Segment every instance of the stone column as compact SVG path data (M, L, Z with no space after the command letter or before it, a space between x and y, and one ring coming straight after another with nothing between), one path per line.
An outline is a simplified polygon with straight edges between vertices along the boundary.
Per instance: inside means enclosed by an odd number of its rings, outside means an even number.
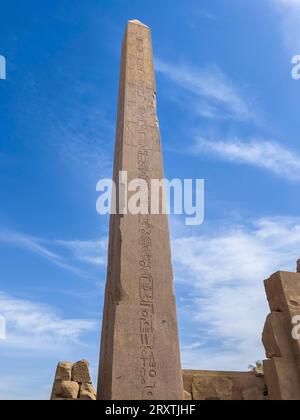
M174 296L168 223L167 215L146 215L111 215L110 226L108 268L102 331L98 392L98 399L117 400L173 400L183 399L183 393L175 300ZM156 111L156 89L153 65L150 28L137 21L129 21L123 42L115 152L114 179L117 186L117 198L119 193L119 171L127 171L128 181L138 178L145 180L149 187L151 179L163 179L163 169L160 136ZM117 208L122 206L117 199Z
M265 287L271 311L266 321L263 334L263 342L265 347L268 360L264 361L264 373L269 392L269 396L271 400L300 400L300 341L297 337L297 330L300 334L300 325L298 329L296 323L300 324L300 273L278 272L265 281Z

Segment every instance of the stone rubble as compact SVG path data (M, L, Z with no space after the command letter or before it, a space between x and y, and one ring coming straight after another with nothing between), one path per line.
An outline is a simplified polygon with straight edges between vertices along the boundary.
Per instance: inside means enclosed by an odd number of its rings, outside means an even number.
M68 362L60 362L57 367L52 391L51 400L96 400L96 392L92 384L92 381L89 369L89 361L84 360L74 363Z

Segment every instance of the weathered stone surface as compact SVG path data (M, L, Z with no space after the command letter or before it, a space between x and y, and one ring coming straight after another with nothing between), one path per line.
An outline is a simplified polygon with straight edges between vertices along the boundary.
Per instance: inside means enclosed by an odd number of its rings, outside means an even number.
M53 385L51 397L51 400L56 400L62 394L61 385L61 381L57 381L55 380Z
M96 400L96 392L91 382L91 378L89 370L89 363L85 360L73 364L68 362L60 362L56 370L56 374L51 396L51 400L75 400L79 399L86 400Z
M274 332L273 323L274 319L272 315L273 314L269 314L266 320L263 332L262 337L263 344L265 348L267 357L269 358L276 357L281 357L281 353L277 338L277 336ZM281 314L279 313L274 313L277 314Z
M185 392L192 394L192 400L263 400L267 398L267 390L263 375L258 375L254 372L233 372L203 371L183 370L183 380Z
M186 391L184 391L184 400L192 400L192 396L191 393L190 393Z
M266 354L268 358L290 356L294 354L293 347L292 330L292 326L290 314L287 312L273 312L268 315L265 325L263 333L263 343L266 350Z
M52 391L51 396L51 400L56 399L60 396L61 396L62 391L61 386L61 382L64 381L71 381L71 379L72 363L68 362L59 362L56 369L55 377Z
M91 384L87 384L85 383L80 386L80 390L79 399L84 400L96 400L96 392L94 388Z
M184 370L182 371L183 385L183 389L190 394L192 393L192 385L193 377L199 372L195 370Z
M257 387L251 387L253 388L249 388L242 391L243 400L248 401L258 401L265 400L265 398L266 398L261 390Z
M61 384L61 391L60 396L64 398L71 399L77 399L79 394L79 385L77 382L71 381L62 381Z
M264 361L264 372L269 392L269 400L300 400L300 340L293 338L294 319L300 315L300 273L278 272L265 281L266 292L272 313L267 318L263 334L263 343L265 347L267 356L270 360Z
M94 388L92 384L88 383L83 383L80 388L82 392L83 391L86 391L95 395L96 395L96 390Z
M79 400L96 400L96 395L87 391L82 391L80 394Z
M300 273L296 273L284 272L280 271L272 275L269 279L265 281L265 287L271 311L278 312L283 312L291 309L296 311L300 311Z
M269 397L270 400L300 400L300 381L299 372L296 367L295 363L295 358L291 357L279 358L275 357L271 359L264 361L264 369L266 382L268 387Z
M118 215L111 215L110 225L109 258L102 330L98 399L129 400L183 400L183 393L175 300L173 288L173 279L169 238L168 220L166 215ZM134 179L144 179L149 186L151 179L163 179L163 171L160 136L156 112L156 90L152 54L150 29L136 20L128 23L123 45L119 95L117 131L115 151L114 179L119 197L119 171L127 171L128 182Z
M200 377L194 376L192 384L192 394L194 400L233 400L233 383L231 379L224 377Z
M89 370L89 362L85 360L84 360L74 363L72 369L72 380L79 383L90 383L92 382Z
M68 362L60 362L57 367L55 379L58 381L71 381L72 363Z

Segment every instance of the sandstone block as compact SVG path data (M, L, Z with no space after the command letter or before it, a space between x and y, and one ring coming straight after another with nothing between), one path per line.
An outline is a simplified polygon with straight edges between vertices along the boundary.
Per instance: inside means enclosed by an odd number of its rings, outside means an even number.
M291 309L296 311L300 311L300 273L296 273L284 272L280 271L272 275L269 279L265 281L265 287L267 296L271 310L275 312L283 312Z
M182 375L183 381L183 385L184 391L185 391L190 394L192 393L192 384L193 378L195 375L197 371L183 370Z
M264 394L263 394L262 390L257 387L253 387L251 388L247 388L242 392L243 398L243 400L258 401L264 400L265 398Z
M194 400L233 400L233 383L230 379L223 377L194 377L192 384L192 394Z
M297 368L297 363L295 357L290 357L280 358L274 357L274 358L264 361L264 367L265 377L266 383L268 387L269 397L270 400L300 400L300 380L299 371Z
M266 354L268 358L290 356L299 354L299 347L298 349L292 337L292 331L293 325L291 320L292 316L290 310L285 312L273 312L268 315L265 325L263 333L263 343L266 350Z
M82 391L80 394L79 400L96 400L96 396L94 394L87 391Z
M52 391L51 400L58 399L58 398L61 394L62 390L61 392L61 381L54 381L53 387Z
M68 362L60 362L57 367L55 378L55 380L60 381L71 381L72 369L72 363Z
M189 392L185 391L184 392L184 400L192 400L192 396Z
M80 390L79 399L84 400L96 400L96 392L94 388L91 384L85 384L87 383L80 385Z
M89 370L89 362L85 360L83 360L73 364L72 371L72 381L74 381L81 384L84 383L92 383L92 382Z
M184 390L191 395L193 400L211 400L218 399L222 400L226 399L235 400L261 400L266 399L267 391L263 374L258 374L255 372L235 372L211 371L183 370L183 376Z
M61 384L61 392L60 396L67 399L77 399L79 394L79 388L80 388L78 383L73 381L62 381Z

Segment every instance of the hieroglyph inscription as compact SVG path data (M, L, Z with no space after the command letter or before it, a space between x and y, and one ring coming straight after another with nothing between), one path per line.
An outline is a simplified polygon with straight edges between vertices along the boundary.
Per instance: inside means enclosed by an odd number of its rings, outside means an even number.
M133 24L128 35L130 39L129 45L128 76L129 80L126 101L126 123L125 144L136 148L136 154L138 174L138 178L145 180L149 188L151 181L151 172L149 154L156 151L161 152L159 131L156 114L156 104L153 68L150 52L147 55L147 41L150 45L149 33L144 28ZM141 399L155 399L156 383L158 374L155 359L154 339L155 335L154 321L155 307L155 298L154 281L152 271L152 232L154 227L151 223L151 215L137 215L139 232L138 239L138 264L139 270L137 282L139 301L139 317L138 324L140 369L139 378L141 386Z

